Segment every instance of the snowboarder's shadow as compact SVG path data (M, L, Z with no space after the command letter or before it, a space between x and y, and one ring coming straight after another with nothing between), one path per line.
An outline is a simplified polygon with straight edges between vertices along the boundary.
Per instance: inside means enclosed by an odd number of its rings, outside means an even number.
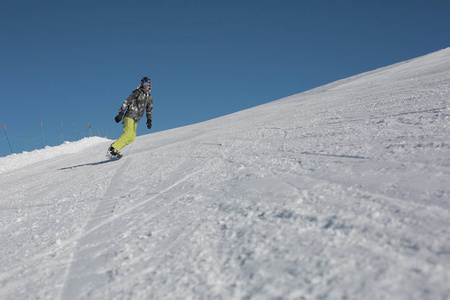
M81 167L90 166L94 166L111 162L116 161L112 159L108 159L108 160L98 162L82 164L81 165L77 165L69 167L61 168L57 170L65 170L77 168Z

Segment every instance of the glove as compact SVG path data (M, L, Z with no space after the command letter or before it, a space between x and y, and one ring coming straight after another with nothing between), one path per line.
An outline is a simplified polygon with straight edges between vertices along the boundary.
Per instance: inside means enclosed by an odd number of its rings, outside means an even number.
M152 120L148 119L146 125L147 123L147 128L150 129L151 129L152 125Z
M116 123L119 123L121 120L123 116L123 113L119 113L115 118Z

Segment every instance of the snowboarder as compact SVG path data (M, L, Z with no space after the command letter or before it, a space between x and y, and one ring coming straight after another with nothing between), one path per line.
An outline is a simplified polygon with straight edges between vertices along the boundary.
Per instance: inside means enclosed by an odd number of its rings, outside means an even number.
M115 120L118 124L121 121L123 116L125 116L123 120L124 127L123 128L123 134L108 148L108 154L119 159L122 157L120 150L135 140L136 135L137 125L141 118L143 117L144 111L146 111L147 123L147 128L151 130L152 124L152 120L153 100L151 94L151 80L147 77L142 77L140 86L131 93L123 103Z

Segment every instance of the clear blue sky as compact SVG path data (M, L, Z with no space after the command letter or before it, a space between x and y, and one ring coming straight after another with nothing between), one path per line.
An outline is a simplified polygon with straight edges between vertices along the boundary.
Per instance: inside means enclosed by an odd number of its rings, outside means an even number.
M301 0L216 1L212 0L174 1L16 1L3 2L0 12L0 156L8 155L10 151L3 129L5 123L9 135L21 139L37 138L41 133L40 122L43 122L45 135L51 139L59 138L61 121L66 139L72 139L74 122L78 131L85 131L87 122L93 125L96 133L100 128L115 140L122 131L122 125L115 123L114 119L123 101L139 83L141 77L148 76L152 79L154 100L153 129L149 131L145 125L145 117L138 127L138 135L146 134L200 122L302 92L333 81L433 52L450 46L450 0ZM43 146L40 138L30 142L12 139L14 152L29 151ZM46 141L46 145L56 145L59 141Z

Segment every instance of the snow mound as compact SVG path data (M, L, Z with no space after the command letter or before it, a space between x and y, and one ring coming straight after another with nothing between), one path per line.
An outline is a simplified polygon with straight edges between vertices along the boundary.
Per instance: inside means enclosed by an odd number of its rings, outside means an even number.
M63 155L76 153L82 151L87 148L92 146L109 140L104 138L98 137L90 137L88 138L84 138L78 141L72 142L67 142L67 141L60 145L51 147L47 146L43 149L39 149L29 152L25 152L18 154L12 154L6 157L0 157L0 173L14 170L22 168L29 165Z

